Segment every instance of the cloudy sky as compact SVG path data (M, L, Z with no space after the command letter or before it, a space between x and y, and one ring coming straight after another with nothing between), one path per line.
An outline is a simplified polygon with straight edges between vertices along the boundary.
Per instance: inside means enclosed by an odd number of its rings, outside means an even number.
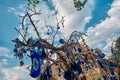
M41 9L42 16L39 17L41 20L42 21L38 24L41 24L41 26L44 26L42 19L45 20L47 20L48 24L50 23L55 24L55 16L59 16L58 17L60 20L60 16L65 16L65 21L64 23L65 27L60 29L65 35L67 35L71 32L75 30L87 33L88 37L86 37L86 41L89 46L93 48L97 48L96 47L101 49L104 51L110 51L111 43L111 38L114 38L120 35L120 23L119 25L120 19L120 0L88 0L87 4L84 7L81 11L76 11L76 10L73 6L73 1L71 0L48 0L48 2L46 3L41 3L38 7L38 9ZM14 55L12 51L14 44L10 41L13 39L17 37L18 35L16 31L15 32L14 27L19 27L20 21L19 15L23 15L26 10L26 8L27 2L24 0L0 0L0 80L34 80L29 75L29 71L26 70L25 67L19 67L19 60L13 57L13 56ZM110 54L110 52L105 52L108 57ZM34 17L34 19L37 19L38 17ZM30 61L27 59L26 57L26 61Z

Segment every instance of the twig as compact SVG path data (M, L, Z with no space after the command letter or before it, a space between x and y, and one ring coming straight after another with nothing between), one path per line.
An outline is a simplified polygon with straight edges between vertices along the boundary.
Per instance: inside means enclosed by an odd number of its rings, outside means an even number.
M40 36L38 31L34 23L31 18L31 17L27 11L27 13L28 17L31 23L34 28L36 33L37 33L38 38L41 40L41 36Z
M21 25L22 23L22 29L24 29L24 22L27 15L28 14L25 14L22 19Z
M15 28L15 29L19 34L20 32L20 34L23 39L23 41L24 39L27 44L27 40L26 39L19 30Z

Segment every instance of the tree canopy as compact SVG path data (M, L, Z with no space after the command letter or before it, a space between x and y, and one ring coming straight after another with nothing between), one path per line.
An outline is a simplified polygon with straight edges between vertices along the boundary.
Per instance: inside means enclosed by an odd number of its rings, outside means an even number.
M117 50L116 53L116 58L119 63L120 61L120 37L118 37L116 41L116 42L115 46Z

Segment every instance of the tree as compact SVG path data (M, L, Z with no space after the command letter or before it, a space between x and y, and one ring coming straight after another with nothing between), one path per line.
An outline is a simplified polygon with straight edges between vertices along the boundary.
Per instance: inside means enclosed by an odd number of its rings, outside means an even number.
M104 71L104 64L103 64L105 55L98 49L91 49L85 42L85 38L84 40L83 35L87 36L87 35L80 32L74 31L71 33L67 39L64 39L64 35L63 37L60 37L61 33L59 28L64 27L64 17L61 18L61 20L59 20L56 18L57 23L53 26L49 25L48 26L46 20L45 23L46 33L44 34L43 35L41 31L38 31L38 27L41 27L35 25L40 21L38 20L33 20L32 17L36 15L42 15L39 10L34 9L39 2L38 0L28 0L28 10L24 16L20 16L22 17L21 26L18 30L18 28L15 28L15 29L19 34L22 38L23 39L16 38L15 40L11 40L15 43L14 53L15 51L15 56L20 59L20 66L22 66L24 65L24 61L23 60L24 56L27 56L31 58L31 64L33 65L27 67L30 71L30 76L34 78L39 78L37 79L42 80L43 78L46 80L54 80L57 78L52 74L56 73L57 77L62 77L62 79L71 80L80 80L82 79L87 80L84 78L96 79L101 78L101 73L104 74L106 74L105 70ZM83 6L86 2L85 3L84 1L82 5L80 1L74 0L76 9L77 8ZM37 37L35 37L31 35L28 34L28 30L32 27L33 28L32 30L34 31ZM81 39L83 44L81 44L79 43L79 39ZM91 74L90 75L90 76L86 74L87 72L91 73ZM96 74L96 76L92 78L91 76L92 76L95 74ZM56 57L52 57L52 55L56 55ZM81 4L79 5L78 5L77 1ZM91 72L92 70L94 73L93 75L92 73ZM94 53L95 51L96 55L92 53ZM55 68L55 72L54 70L53 68ZM44 37L47 36L47 38ZM107 70L109 69L105 68ZM101 70L100 71L100 72L97 71ZM81 74L82 76L82 77L80 76ZM82 8L78 9L79 10ZM57 44L56 42L57 40Z
M117 49L116 54L116 59L119 63L120 61L120 37L118 37L116 41L114 42L116 42L115 47Z

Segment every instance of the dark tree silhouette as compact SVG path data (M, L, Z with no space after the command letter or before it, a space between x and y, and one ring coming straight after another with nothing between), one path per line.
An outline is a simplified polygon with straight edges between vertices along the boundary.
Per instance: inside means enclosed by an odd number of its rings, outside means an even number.
M116 41L114 42L116 42L115 46L116 50L116 58L117 62L120 62L120 37L118 37Z

